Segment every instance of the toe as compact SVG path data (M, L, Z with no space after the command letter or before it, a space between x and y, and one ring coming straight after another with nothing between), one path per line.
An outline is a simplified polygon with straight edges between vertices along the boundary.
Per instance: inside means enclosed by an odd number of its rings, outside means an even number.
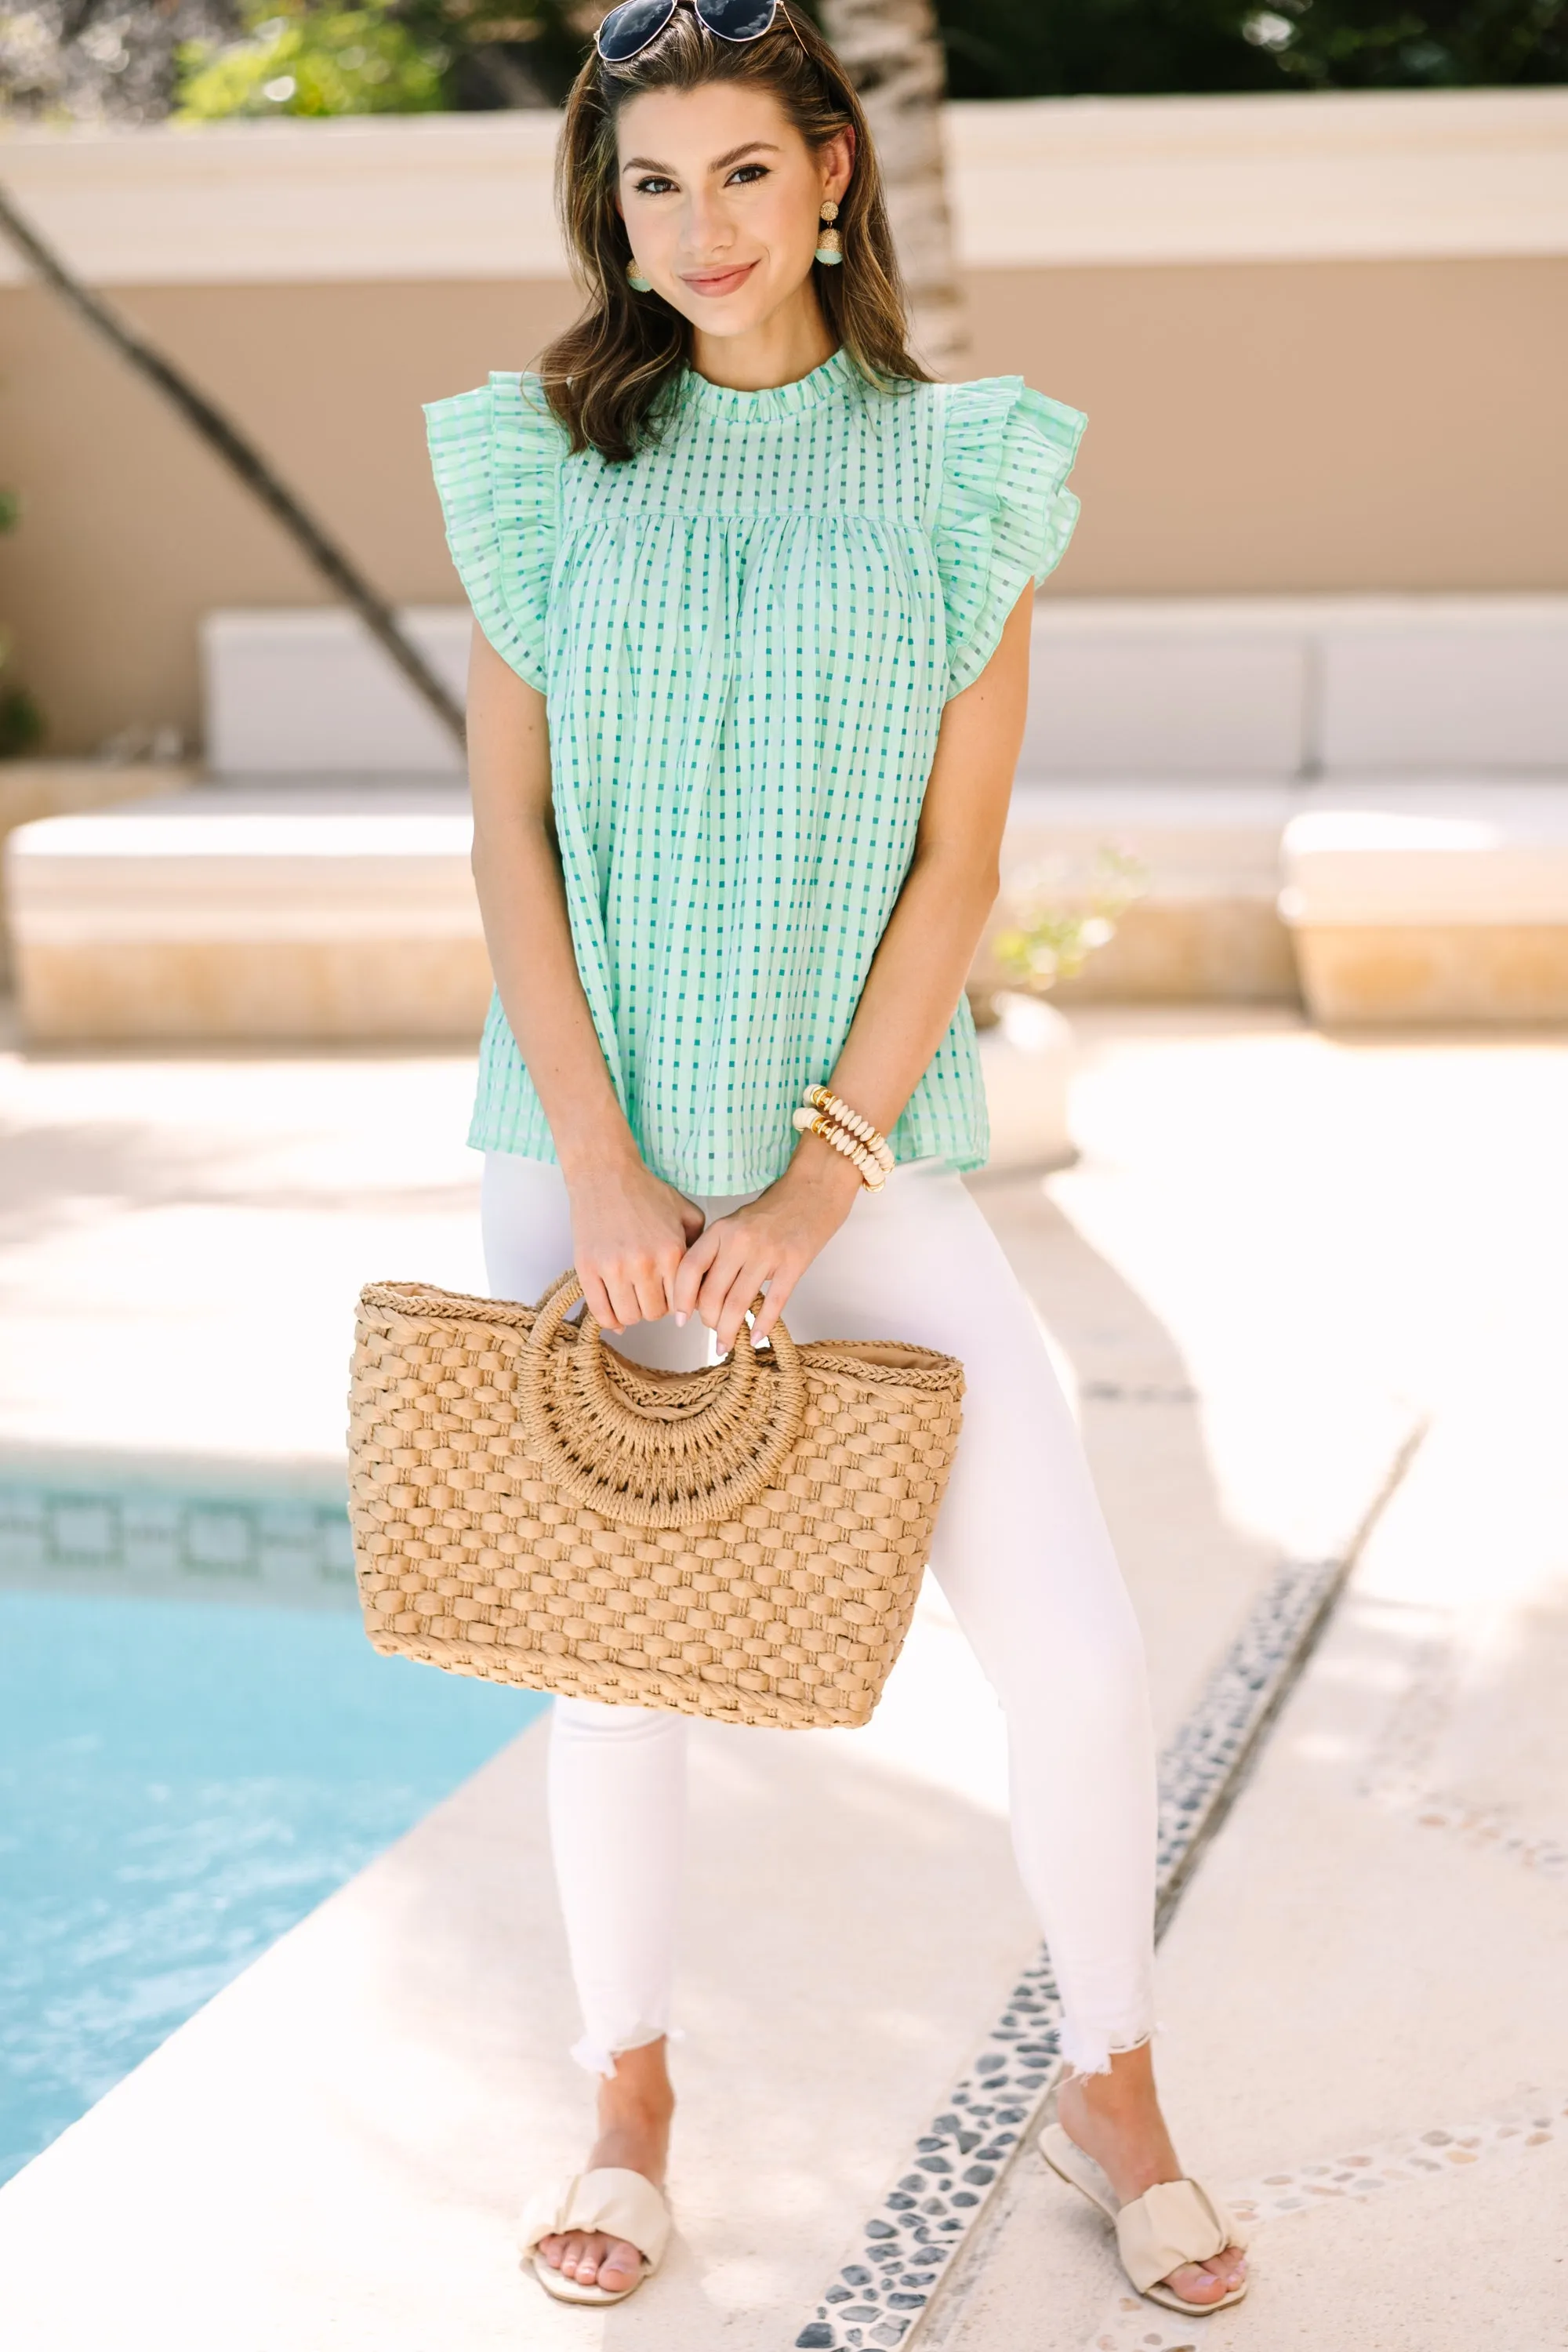
M538 2250L551 2266L560 2269L566 2240L559 2234L552 2234L540 2241Z
M1170 2273L1163 2283L1181 2299L1198 2305L1219 2302L1243 2282L1246 2275L1246 2257L1243 2249L1229 2246L1219 2255L1199 2263L1184 2264Z
M1182 2300L1196 2305L1209 2304L1220 2300L1228 2290L1225 2281L1205 2264L1183 2264L1167 2275L1163 2284Z
M642 2271L642 2257L638 2249L627 2241L613 2242L599 2271L599 2284L609 2292L620 2291L635 2284Z

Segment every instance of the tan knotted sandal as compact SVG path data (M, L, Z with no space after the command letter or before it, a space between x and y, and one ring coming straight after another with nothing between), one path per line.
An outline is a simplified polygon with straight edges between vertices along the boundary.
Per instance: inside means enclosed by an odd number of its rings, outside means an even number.
M1213 2302L1199 2304L1185 2301L1162 2282L1182 2264L1205 2263L1230 2247L1245 2250L1246 2240L1223 2203L1199 2181L1189 2179L1160 2184L1119 2208L1103 2172L1070 2138L1059 2124L1043 2129L1037 2142L1049 2168L1090 2201L1114 2223L1122 2266L1138 2294L1188 2316L1204 2316L1233 2305L1246 2297L1247 2280Z
M671 2227L668 2209L659 2190L644 2175L621 2168L600 2168L573 2178L558 2188L537 2192L527 2203L519 2223L520 2252L547 2291L557 2299L582 2304L612 2304L626 2299L658 2266L667 2245ZM538 2251L544 2237L578 2231L605 2234L639 2248L643 2258L641 2273L629 2287L612 2291L568 2278Z

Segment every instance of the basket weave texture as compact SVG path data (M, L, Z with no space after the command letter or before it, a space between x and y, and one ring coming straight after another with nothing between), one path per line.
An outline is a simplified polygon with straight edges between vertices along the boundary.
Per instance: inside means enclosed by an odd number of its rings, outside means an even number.
M934 1351L892 1342L819 1341L796 1347L780 1322L767 1349L753 1351L745 1332L723 1363L689 1373L634 1365L605 1344L591 1318L565 1320L581 1290L568 1274L533 1308L401 1283L369 1286L361 1296L351 1391L350 1512L365 1626L374 1647L483 1678L573 1696L772 1727L859 1726L868 1719L907 1633L962 1422L963 1366Z

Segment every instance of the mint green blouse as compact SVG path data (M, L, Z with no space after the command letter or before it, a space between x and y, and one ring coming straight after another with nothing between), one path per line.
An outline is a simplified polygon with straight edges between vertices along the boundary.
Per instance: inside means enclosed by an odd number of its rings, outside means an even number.
M602 1049L645 1163L689 1193L729 1194L763 1187L782 1173L796 1139L790 1119L806 1085L829 1079L909 864L944 702L981 674L1026 583L1051 571L1069 541L1079 502L1065 488L1085 418L1009 378L879 392L841 352L800 382L754 394L727 390L688 373L656 438L628 463L571 455L533 378L510 374L427 408L430 446L452 556L481 629L504 659L547 698L554 816L577 963ZM963 1001L889 1139L899 1160L935 1155L963 1169L984 1164L989 1147L984 1094L968 1003ZM543 1160L556 1157L539 1100L497 1001L484 1032L472 1144Z

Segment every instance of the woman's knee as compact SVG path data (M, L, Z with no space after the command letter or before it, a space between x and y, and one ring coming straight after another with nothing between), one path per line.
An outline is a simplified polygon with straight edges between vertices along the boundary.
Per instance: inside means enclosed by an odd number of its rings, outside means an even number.
M1070 1622L1058 1622L1034 1641L1015 1638L1006 1647L1002 1665L992 1672L1005 1711L1010 1718L1112 1717L1130 1707L1142 1711L1147 1706L1147 1663L1142 1633L1130 1601L1120 1591L1088 1613L1075 1613Z

